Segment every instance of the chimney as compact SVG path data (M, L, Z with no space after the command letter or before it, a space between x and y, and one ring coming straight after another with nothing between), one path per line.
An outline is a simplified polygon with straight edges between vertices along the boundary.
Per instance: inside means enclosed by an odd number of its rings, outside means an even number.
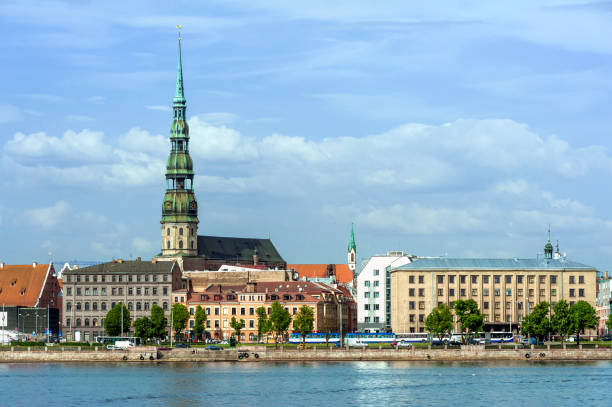
M34 269L36 267L38 263L37 262L33 262L32 265Z
M246 292L248 293L252 293L256 292L256 282L248 282L246 288Z
M253 252L253 265L257 265L258 263L258 253L256 247Z
M122 258L119 258L117 262L120 264L124 263L123 262Z
M5 263L4 262L0 262L0 269L3 269L5 265Z

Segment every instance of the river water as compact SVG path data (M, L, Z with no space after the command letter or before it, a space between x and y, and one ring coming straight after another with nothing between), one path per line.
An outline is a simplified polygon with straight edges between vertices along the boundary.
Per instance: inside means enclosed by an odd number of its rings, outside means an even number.
M74 364L64 363L36 364L0 364L0 406L273 406L383 406L392 405L415 406L611 406L612 376L612 362L576 363L544 363L506 362L502 363L366 362L246 363L229 362L225 363L169 363L149 364L127 363Z

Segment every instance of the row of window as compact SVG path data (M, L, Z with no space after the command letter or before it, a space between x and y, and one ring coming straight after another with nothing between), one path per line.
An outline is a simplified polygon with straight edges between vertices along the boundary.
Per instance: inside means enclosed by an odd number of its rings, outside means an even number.
M380 304L372 304L372 306L369 305L371 304L364 304L364 310L369 311L369 310L373 310L375 311L380 309Z
M502 276L506 284L511 284L513 276L511 275L493 275L493 284L500 284L502 280ZM557 284L557 275L552 275L548 276L542 275L538 277L539 284L545 284L548 277L550 284ZM437 275L436 278L438 284L444 283L446 277L448 277L448 284L454 284L456 275ZM460 274L459 279L460 284L465 284L468 276ZM529 285L530 284L535 284L535 276L531 275L526 278ZM522 284L524 280L524 276L517 274L516 279L517 284ZM470 278L472 284L477 284L479 276L475 275L471 275ZM490 280L490 276L486 275L482 275L482 281L484 284L488 284ZM569 284L576 284L576 276L569 276ZM581 275L582 276L577 276L579 284L585 284L585 277Z
M99 291L97 287L76 287L76 296L88 296L107 295L107 287L101 287ZM138 296L143 295L147 296L151 295L156 296L158 295L158 287L127 287L127 295L133 296L134 294ZM124 293L123 287L111 287L111 296L119 295L123 295ZM72 287L66 287L66 296L72 296ZM168 295L168 287L163 287L163 295Z
M76 318L75 320L75 324L71 326L72 320L71 322L71 318L66 318L66 327L68 328L79 327L103 327L104 325L104 318L101 318L99 322L97 318L90 319L88 318L80 319L82 318Z
M372 298L378 298L380 297L380 293L377 291L376 291L372 293ZM371 293L369 291L365 291L367 292L364 292L364 298L371 298Z
M184 243L183 240L179 240L178 244L178 248L181 249L185 248L184 247ZM171 247L171 242L169 238L167 241L167 249L170 249ZM195 243L192 239L190 243L191 249L194 249L195 247Z
M87 274L83 275L77 274L73 275L67 274L64 277L65 283L76 282L125 282L150 282L148 281L154 282L158 281L158 277L156 274L116 275L114 274L109 276L103 275L91 275ZM168 282L168 275L164 274L161 281Z
M210 328L214 326L215 329L219 329L221 327L220 323L221 322L217 319L213 320L207 320L206 323L206 328ZM245 321L246 325L249 329L254 329L256 326L256 320L252 319ZM222 320L222 324L223 328L228 328L229 324L228 320ZM195 326L195 322L192 318L189 322L189 328L191 329Z
M363 282L365 287L370 287L370 282L371 281L367 280ZM373 287L379 287L379 282L378 280L374 280L373 283Z
M224 307L221 309L218 307L208 307L204 308L206 315L210 315L211 311L216 315L220 315L220 311L225 315L238 315L238 307ZM298 313L298 307L292 307L291 312L288 306L284 309L294 315ZM255 315L255 307L248 307L248 315ZM241 315L247 315L247 308L241 307L239 310ZM196 307L190 306L189 311L190 315L195 315ZM267 307L267 314L271 314L271 307Z
M380 317L376 316L375 316L371 318L369 316L365 316L367 317L364 317L364 322L367 323L373 322L374 323L380 323Z
M178 231L180 236L182 236L184 233L184 231L182 227L180 227ZM169 236L170 236L171 232L170 228L167 228L166 235ZM193 236L194 236L194 228L190 228L190 235Z
M75 311L97 311L99 308L102 312L107 310L107 302L86 302L82 303L77 301L74 305ZM136 311L146 310L144 311L150 310L150 306L157 305L157 302L135 302L135 307ZM73 303L67 300L66 305L66 311L72 311ZM128 302L127 307L130 311L134 310L134 302ZM162 308L165 310L168 310L168 302L163 302ZM116 304L115 302L112 302L109 309L112 309Z
M575 297L577 292L579 297L585 297L585 289L569 289L569 297ZM456 293L456 289L450 288L448 291L448 297L454 297ZM467 294L467 289L459 289L459 296L464 298ZM497 288L493 290L494 296L501 296L502 289ZM437 292L437 296L440 297L444 296L444 289L438 287ZM557 288L550 289L550 294L553 298L557 296ZM483 288L482 293L484 297L489 296L490 292L488 288ZM516 293L518 297L522 297L524 294L524 289L517 289ZM535 289L528 289L527 292L529 297L533 297L535 294ZM540 289L538 294L543 298L546 294L546 289ZM512 296L512 289L508 288L505 291L505 296ZM478 289L471 289L471 296L478 296ZM409 289L409 296L414 297L415 289ZM419 297L424 297L423 288L419 290Z

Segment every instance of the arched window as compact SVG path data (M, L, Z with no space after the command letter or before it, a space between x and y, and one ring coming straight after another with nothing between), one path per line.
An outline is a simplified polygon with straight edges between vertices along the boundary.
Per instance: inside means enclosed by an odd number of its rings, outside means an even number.
M170 236L170 228L167 228L166 234L168 235L166 236Z
M67 302L66 305L66 307L67 311L71 311L72 307L72 303L71 302Z
M354 262L355 260L355 254L353 253L351 253L351 262Z
M81 319L79 318L76 319L76 325L74 325L78 327L81 326Z
M78 302L76 304L76 310L79 311L81 310L81 304L82 303Z
M90 307L89 302L85 302L85 311L89 311Z
M144 304L144 310L147 311L149 310L149 304L150 303L146 302Z
M87 318L86 317L84 321L85 323L85 327L89 327L89 319Z
M133 310L133 304L132 302L128 302L128 310L131 311Z
M182 249L183 247L183 242L181 239L179 242L179 248Z
M94 318L92 322L93 325L91 326L96 327L98 326L98 322L97 319Z
M183 228L179 228L179 235L181 235L182 237L183 233Z
M167 243L167 249L170 249L170 240L168 240Z
M194 242L192 239L191 244L191 249L194 249Z
M106 303L104 302L102 302L101 305L101 310L105 311L107 309L106 307Z
M93 302L92 305L92 309L93 311L97 311L98 307L98 303L97 302Z
M141 302L137 302L136 305L136 310L139 311L142 309Z
M165 302L163 304L163 310L168 310L168 304L169 303Z
M195 235L194 234L194 229L192 228L191 227L190 232L191 236Z

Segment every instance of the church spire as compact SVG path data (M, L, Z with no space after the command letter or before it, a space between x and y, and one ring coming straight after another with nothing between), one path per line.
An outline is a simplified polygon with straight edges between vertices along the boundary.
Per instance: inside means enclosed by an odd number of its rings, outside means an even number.
M553 247L550 240L550 226L549 224L548 233L548 239L546 244L545 245L544 250L544 254L546 259L552 259L553 255Z
M352 250L356 252L356 247L354 234L354 230L353 223L351 223L351 229L348 247L348 251L350 252Z
M171 149L166 166L166 191L162 205L162 256L178 256L187 255L192 256L197 254L197 241L198 209L193 184L194 174L192 160L189 153L189 129L186 119L186 101L184 96L181 49L181 38L179 32L177 76L175 94L173 101L173 119L170 132L170 141Z
M186 101L184 97L183 80L182 67L181 44L182 39L180 35L180 31L179 30L178 45L178 62L176 83L176 87L174 99L173 101L176 108L176 104L181 104L185 105ZM178 24L177 28L181 29L182 27Z
M356 269L356 248L353 223L351 223L351 229L349 241L348 246L348 265L350 270L354 272Z

